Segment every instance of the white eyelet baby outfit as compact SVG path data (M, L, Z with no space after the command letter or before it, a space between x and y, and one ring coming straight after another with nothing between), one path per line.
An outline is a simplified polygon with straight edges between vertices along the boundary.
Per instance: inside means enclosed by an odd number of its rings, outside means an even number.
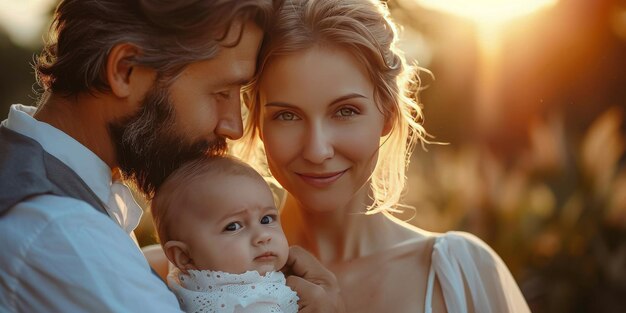
M282 272L268 272L263 276L254 270L241 274L234 274L217 271L199 270L189 270L187 275L175 268L168 276L168 285L177 296L182 308L189 313L200 313L225 312L230 313L251 312L268 313L283 312L296 313L298 309L297 302L299 298L295 292L286 285L286 280Z

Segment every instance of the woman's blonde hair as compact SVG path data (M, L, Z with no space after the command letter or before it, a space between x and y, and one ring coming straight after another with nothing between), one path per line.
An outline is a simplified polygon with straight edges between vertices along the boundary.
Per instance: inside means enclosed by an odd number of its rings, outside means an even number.
M366 69L375 87L374 94L375 100L384 116L392 122L393 128L389 135L381 138L378 163L371 177L371 191L373 202L368 209L368 213L396 211L405 185L406 178L405 174L415 145L418 141L427 142L426 133L422 125L422 111L416 98L419 87L419 79L415 68L407 64L403 54L396 46L397 36L397 28L390 18L387 6L376 0L286 0L276 14L272 25L266 36L260 52L257 66L258 74L254 81L244 89L243 99L247 108L245 131L243 139L233 147L233 151L261 171L267 173L266 161L259 135L260 108L259 81L264 69L274 58L299 52L317 45L329 45L343 48L354 56Z

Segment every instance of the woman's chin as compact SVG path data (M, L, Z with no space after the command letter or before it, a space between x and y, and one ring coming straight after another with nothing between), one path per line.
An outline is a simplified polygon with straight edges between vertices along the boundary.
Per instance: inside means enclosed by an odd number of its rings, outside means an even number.
M362 194L360 190L349 190L342 192L324 192L314 193L316 192L302 193L293 195L294 199L299 199L298 204L306 211L310 213L320 213L320 214L337 212L346 210L350 211L356 208L363 209L367 204L362 200L364 195Z

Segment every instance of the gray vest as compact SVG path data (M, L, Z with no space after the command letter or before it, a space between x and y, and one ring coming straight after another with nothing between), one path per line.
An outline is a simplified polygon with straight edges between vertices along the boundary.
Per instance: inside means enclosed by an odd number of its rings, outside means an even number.
M87 202L96 210L108 216L105 205L76 173L65 164L44 150L42 146L36 141L0 125L0 218L17 204L32 197L47 194L73 198ZM160 280L160 277L153 269L152 271Z
M64 163L45 151L37 141L13 131L5 127L0 127L0 217L18 203L32 197L47 194L73 198L85 201L97 210L108 216L105 206L102 202L78 175Z

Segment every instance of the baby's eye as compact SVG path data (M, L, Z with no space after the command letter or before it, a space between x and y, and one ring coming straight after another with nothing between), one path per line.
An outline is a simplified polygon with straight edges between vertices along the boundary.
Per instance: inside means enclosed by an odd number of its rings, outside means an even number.
M276 219L277 218L273 215L266 215L262 217L260 222L262 223L260 224L268 224L274 222Z
M231 222L233 223L229 223L224 229L224 231L234 231L238 230L242 228L242 225L238 222Z
M299 120L299 117L294 114L295 113L289 112L282 112L278 114L277 113L276 119L279 120L288 121Z

